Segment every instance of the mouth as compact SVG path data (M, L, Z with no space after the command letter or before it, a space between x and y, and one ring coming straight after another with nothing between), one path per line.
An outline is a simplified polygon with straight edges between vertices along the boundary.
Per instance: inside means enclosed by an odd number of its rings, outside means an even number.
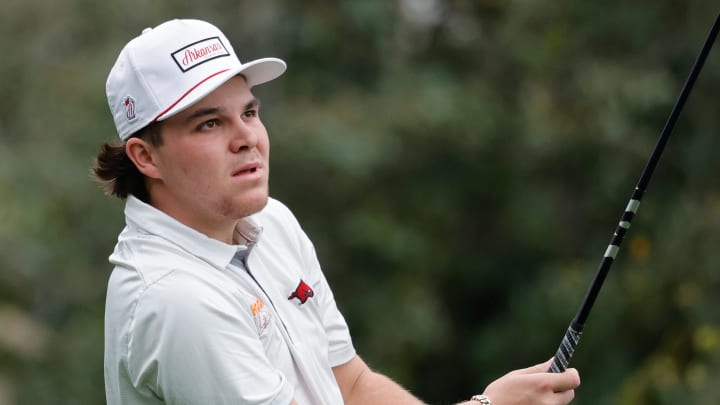
M235 170L232 174L233 177L243 176L255 174L261 170L261 167L259 163L252 163L243 166L237 170Z

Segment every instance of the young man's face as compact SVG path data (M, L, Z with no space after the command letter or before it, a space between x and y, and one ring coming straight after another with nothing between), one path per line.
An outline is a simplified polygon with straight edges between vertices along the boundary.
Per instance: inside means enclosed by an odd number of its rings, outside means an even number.
M266 205L268 197L269 153L269 141L267 132L259 117L259 103L242 77L236 76L194 105L163 122L162 129L163 145L151 148L159 178L150 180L150 195L152 204L184 223L212 237L218 237L213 233L221 228L224 232L236 220L259 211Z

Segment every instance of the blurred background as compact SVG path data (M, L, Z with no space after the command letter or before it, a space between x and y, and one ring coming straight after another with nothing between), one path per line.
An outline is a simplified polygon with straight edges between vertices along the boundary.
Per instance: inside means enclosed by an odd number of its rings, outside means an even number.
M501 0L187 1L2 0L0 20L0 404L103 404L103 318L105 287L111 267L106 260L123 225L122 202L103 195L88 173L99 144L116 137L104 92L105 78L122 46L144 28L178 16L206 19L224 30L243 60L273 55L285 59L290 69L281 79L256 88L273 145L271 194L291 207L315 243L323 267L353 333L356 349L372 367L394 378L430 404L447 404L469 397L506 372L550 359L581 301L620 216L719 8L711 0L574 1ZM579 368L583 379L575 404L709 404L720 399L720 158L720 100L720 48L711 53L647 192L643 204L595 306L572 366Z

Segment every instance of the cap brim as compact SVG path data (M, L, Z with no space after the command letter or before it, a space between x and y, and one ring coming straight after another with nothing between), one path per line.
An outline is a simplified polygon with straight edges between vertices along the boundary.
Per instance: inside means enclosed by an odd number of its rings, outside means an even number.
M219 72L200 82L181 97L178 101L165 111L158 115L154 121L161 121L169 118L188 108L218 88L233 77L242 74L245 78L248 85L250 87L270 81L282 75L286 69L286 65L283 60L276 58L263 58L243 64L237 68Z
M276 58L263 58L243 64L242 69L235 74L243 74L246 78L247 82L250 87L270 81L282 75L286 69L286 65L283 60Z

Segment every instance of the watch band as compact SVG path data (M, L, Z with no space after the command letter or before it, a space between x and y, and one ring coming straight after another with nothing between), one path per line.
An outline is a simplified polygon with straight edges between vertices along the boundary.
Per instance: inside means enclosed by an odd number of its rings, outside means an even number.
M481 395L473 395L470 400L473 401L478 401L483 405L492 405L492 403L489 397L485 395L479 394Z

